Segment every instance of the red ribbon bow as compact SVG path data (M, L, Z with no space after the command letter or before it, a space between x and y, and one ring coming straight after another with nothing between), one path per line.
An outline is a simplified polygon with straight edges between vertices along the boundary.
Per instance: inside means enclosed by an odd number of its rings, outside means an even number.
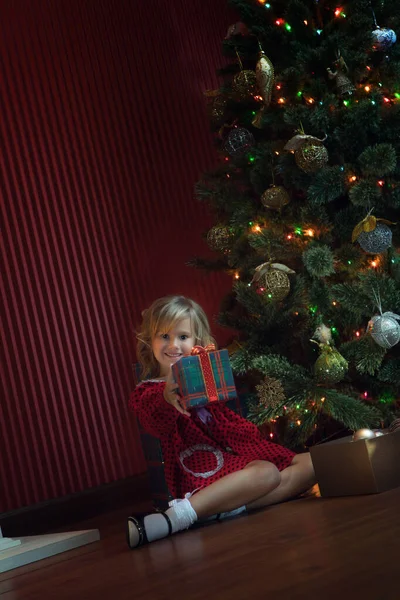
M198 345L193 347L191 353L192 356L199 356L202 372L205 384L206 392L209 402L213 402L218 401L218 393L213 372L210 358L208 353L212 352L216 350L215 344L210 344L204 347Z
M204 347L199 345L194 346L191 351L191 355L195 356L196 355L205 354L216 350L215 344L210 344Z

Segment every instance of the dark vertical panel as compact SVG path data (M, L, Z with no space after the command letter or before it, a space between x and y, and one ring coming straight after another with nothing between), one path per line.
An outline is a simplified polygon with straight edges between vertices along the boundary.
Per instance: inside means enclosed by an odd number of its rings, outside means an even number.
M192 255L206 251L200 236L209 221L204 208L193 199L193 186L202 171L215 163L202 92L217 85L215 70L221 61L220 43L228 25L225 0L177 0L167 3L162 0L36 0L3 0L0 18L0 178L2 226L1 253L2 345L0 419L0 511L4 511L78 491L141 472L145 468L134 421L126 408L133 382L134 332L143 308L159 295L180 292L198 299L211 317L217 310L222 293L231 283L216 274L208 277L184 266Z

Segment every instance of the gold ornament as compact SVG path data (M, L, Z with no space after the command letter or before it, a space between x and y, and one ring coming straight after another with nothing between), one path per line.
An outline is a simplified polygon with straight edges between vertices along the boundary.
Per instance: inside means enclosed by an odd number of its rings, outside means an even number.
M285 401L286 398L282 384L278 379L272 378L267 376L260 384L256 386L257 393L260 404L266 407L276 408Z
M291 269L284 265L279 263L271 263L270 261L260 265L255 269L255 273L252 281L258 283L259 289L265 292L265 294L275 301L281 301L287 296L290 290L290 281L288 275L296 273Z
M257 85L256 78L256 73L251 70L243 70L236 74L233 81L233 89L240 99L247 100L249 96L253 96L256 92Z
M322 324L315 332L314 335L319 341L315 341L313 338L311 341L319 345L321 352L314 366L314 375L319 382L331 384L340 382L344 377L348 369L348 361L332 346L331 332L329 328Z
M227 105L227 100L225 96L218 90L208 90L203 93L207 99L207 108L210 119L217 125L222 124L225 118L225 114Z
M312 174L324 167L327 163L329 158L327 149L325 147L322 142L314 138L314 140L310 140L301 145L299 149L295 151L295 161L298 167L308 174Z
M226 252L229 248L229 246L233 238L233 234L228 227L216 225L210 229L207 235L207 242L211 249L220 252Z
M226 113L227 100L223 95L218 95L213 101L211 109L211 118L214 123L218 125L224 121Z
M343 58L339 55L338 59L334 62L336 70L334 73L329 67L327 70L329 78L336 81L337 92L339 97L343 97L347 95L351 95L355 91L355 87L347 75L349 70Z
M269 59L265 54L260 45L260 50L256 67L256 78L258 91L263 101L263 106L253 119L252 124L258 128L262 128L262 117L265 110L269 106L271 101L274 78L274 68L271 61Z
M376 437L376 433L373 431L367 428L362 428L356 431L355 431L352 437L353 442L365 439L371 439Z
M318 145L323 143L325 141L326 137L322 140L313 136L305 134L303 128L298 130L298 133L287 142L284 147L284 150L293 152L298 150L307 142L314 142Z
M269 189L268 189L262 194L261 199L262 204L267 208L279 210L290 202L290 198L288 193L283 186L279 186L271 185Z

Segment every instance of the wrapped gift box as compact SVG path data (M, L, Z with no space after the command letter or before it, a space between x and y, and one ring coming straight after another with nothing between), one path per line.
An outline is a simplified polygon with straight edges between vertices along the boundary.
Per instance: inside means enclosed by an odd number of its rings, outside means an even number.
M353 442L351 436L311 447L310 452L321 494L324 497L369 494L382 492L400 486L400 433L396 432L369 439L358 440Z
M172 366L172 370L174 378L179 388L179 393L182 399L182 403L187 409L204 406L212 402L223 401L229 401L237 396L233 375L227 350L211 351L205 348L197 346L193 348L192 355L184 357Z

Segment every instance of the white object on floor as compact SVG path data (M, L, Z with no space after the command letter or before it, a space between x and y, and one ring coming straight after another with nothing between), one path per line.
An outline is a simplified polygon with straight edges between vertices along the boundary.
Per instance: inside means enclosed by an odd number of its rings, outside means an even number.
M101 536L98 529L79 531L23 537L18 540L20 544L0 552L0 573L8 571L24 565L68 551L99 540Z
M0 529L0 552L7 549L17 546L21 544L21 541L18 539L8 538L4 538L3 536L1 526Z

